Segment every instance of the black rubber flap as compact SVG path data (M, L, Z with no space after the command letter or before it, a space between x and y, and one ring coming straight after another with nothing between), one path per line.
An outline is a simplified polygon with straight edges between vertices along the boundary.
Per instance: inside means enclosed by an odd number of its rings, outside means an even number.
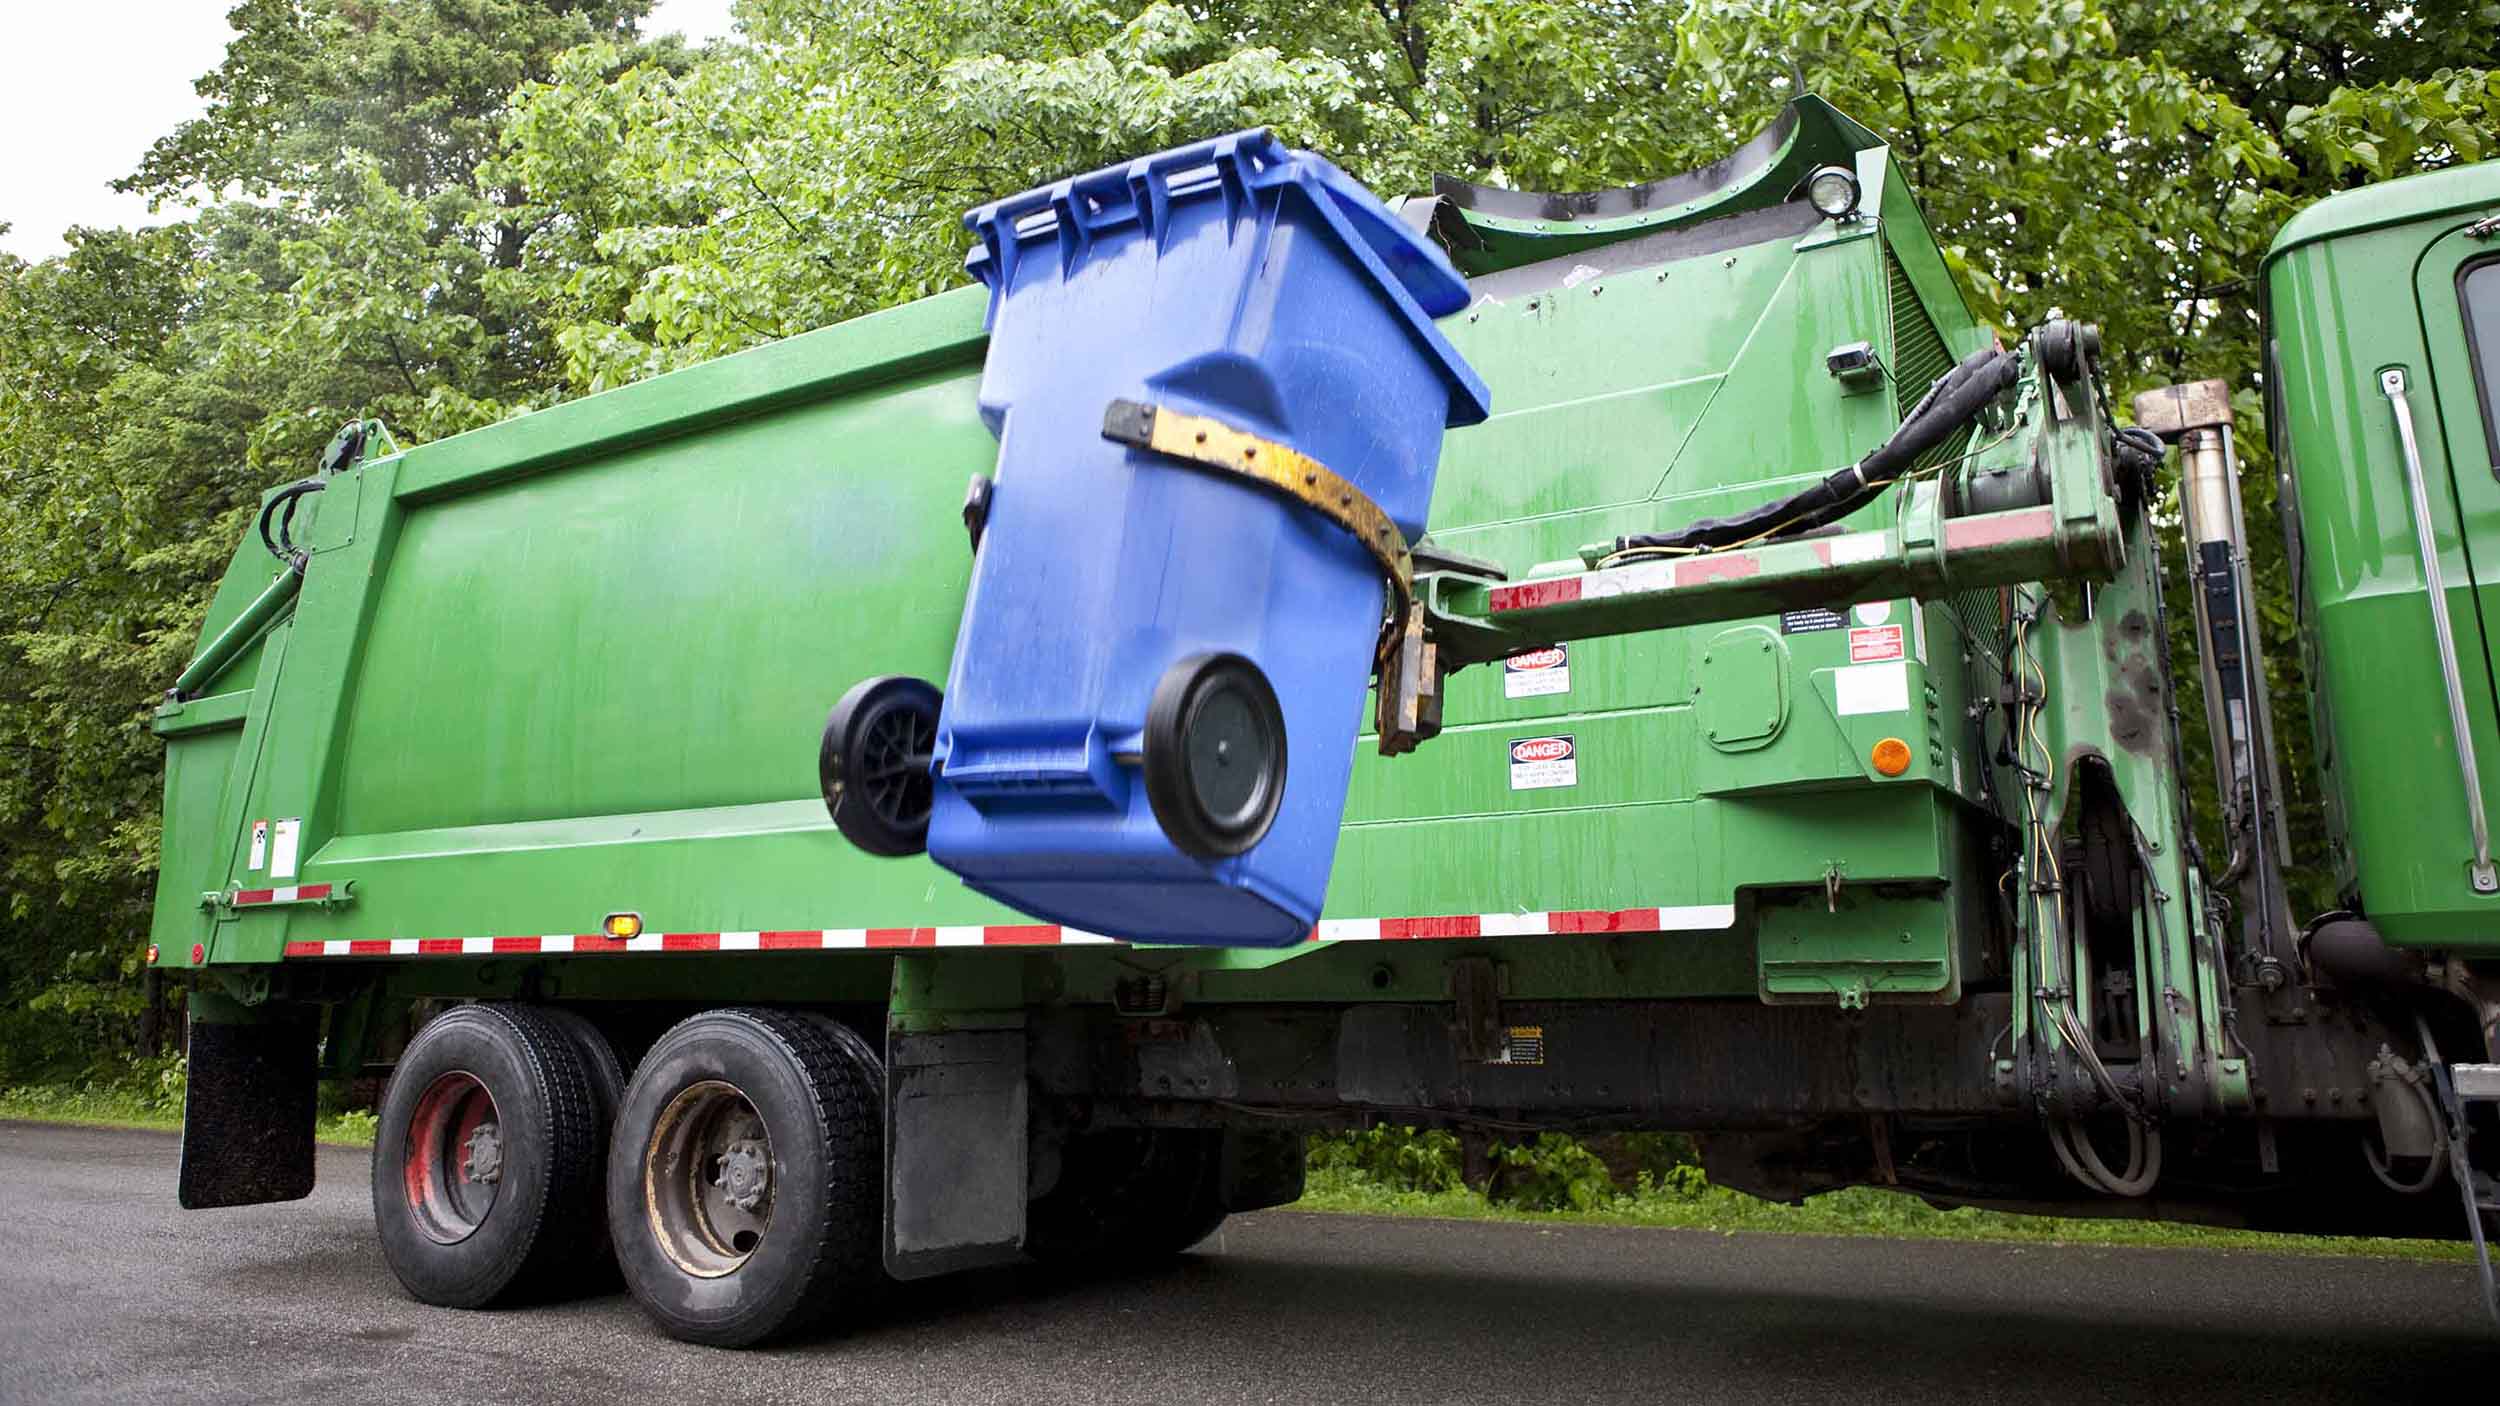
M191 1025L187 1092L177 1200L187 1210L298 1200L312 1192L314 1181L318 1009L306 1005L255 1010L251 1024L201 1019L196 1011Z

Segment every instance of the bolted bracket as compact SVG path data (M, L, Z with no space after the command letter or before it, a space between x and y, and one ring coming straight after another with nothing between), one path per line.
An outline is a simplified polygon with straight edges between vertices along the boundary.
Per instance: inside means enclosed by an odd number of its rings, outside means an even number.
M1507 1047L1507 1035L1501 1020L1501 968L1490 957L1468 957L1451 960L1448 967L1453 1010L1451 1030L1458 1060L1479 1063L1497 1059Z

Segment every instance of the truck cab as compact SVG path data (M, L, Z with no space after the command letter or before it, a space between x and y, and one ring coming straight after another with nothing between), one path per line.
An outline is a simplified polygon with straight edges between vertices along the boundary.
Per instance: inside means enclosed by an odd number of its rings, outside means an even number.
M2492 631L2500 628L2500 228L2492 166L2456 167L2345 192L2319 202L2287 222L2264 259L2268 427L2281 487L2282 515L2337 896L2396 944L2500 953L2500 883L2493 880L2488 817L2500 800Z

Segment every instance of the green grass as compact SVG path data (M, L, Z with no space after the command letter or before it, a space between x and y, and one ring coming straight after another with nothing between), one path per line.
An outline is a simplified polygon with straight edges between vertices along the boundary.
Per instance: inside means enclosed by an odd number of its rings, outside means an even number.
M1727 1233L1752 1232L2000 1242L2065 1246L2120 1246L2395 1258L2460 1263L2471 1257L2468 1246L2443 1242L2284 1235L2157 1222L2024 1216L1969 1208L1938 1210L1905 1193L1860 1187L1811 1197L1802 1206L1779 1205L1714 1186L1691 1191L1651 1190L1622 1194L1586 1210L1530 1211L1493 1203L1472 1190L1408 1191L1389 1189L1347 1168L1314 1168L1303 1198L1286 1209L1308 1212L1426 1217L1457 1220L1669 1228Z
M140 1086L91 1083L71 1086L27 1086L0 1090L0 1118L87 1126L179 1130L182 1118L178 1091L170 1101L157 1090ZM323 1115L316 1124L316 1137L321 1142L355 1146L371 1146L376 1126L372 1112L351 1110Z

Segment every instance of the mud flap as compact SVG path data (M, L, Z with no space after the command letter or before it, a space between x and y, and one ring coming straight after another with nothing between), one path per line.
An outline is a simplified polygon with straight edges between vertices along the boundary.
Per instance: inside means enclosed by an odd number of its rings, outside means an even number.
M1028 1142L1026 1031L1018 1028L889 1034L887 1065L887 1124L886 1269L903 1280L1018 1260L1025 1231Z
M1224 1134L1216 1188L1219 1204L1228 1213L1247 1212L1290 1203L1301 1198L1305 1188L1305 1139L1302 1133L1234 1130Z
M313 1190L319 1008L300 1005L245 1006L221 995L197 991L191 995L188 1078L177 1199L186 1210L300 1200Z

